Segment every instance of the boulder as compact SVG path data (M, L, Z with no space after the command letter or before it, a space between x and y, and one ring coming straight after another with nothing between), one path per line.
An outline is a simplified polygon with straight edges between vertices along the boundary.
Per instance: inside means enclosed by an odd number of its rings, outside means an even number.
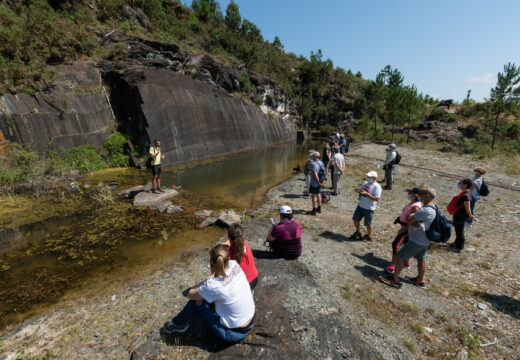
M136 186L128 189L123 190L118 193L118 196L122 196L127 198L131 198L135 196L137 193L145 191L150 191L152 188L152 183L147 183L149 184Z
M220 212L216 223L219 227L220 226L227 228L229 227L234 223L239 223L241 222L241 218L234 210L230 209L231 210Z
M175 205L171 204L173 205L169 205L166 210L167 213L171 213L180 212L184 210L185 209L181 206Z
M162 212L166 211L169 207L173 205L171 201L167 200L163 201L159 201L149 206L150 209L156 210L160 212Z
M215 225L218 220L218 219L214 217L210 217L206 219L199 225L200 230L201 229L202 229L209 226L214 225Z
M151 206L159 202L169 199L178 195L178 191L173 189L165 189L163 193L156 194L151 192L140 192L135 196L134 201L134 206Z
M200 210L195 212L194 211L194 215L198 218L206 218L210 216L211 216L212 212L211 210Z

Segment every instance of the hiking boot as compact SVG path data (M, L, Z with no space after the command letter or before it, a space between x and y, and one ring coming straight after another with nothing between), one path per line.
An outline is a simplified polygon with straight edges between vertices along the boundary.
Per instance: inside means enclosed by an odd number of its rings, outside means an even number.
M166 323L165 323L163 327L163 331L167 334L169 335L173 333L185 333L189 326L188 322L182 325L178 325L174 323L172 322L174 321L170 321Z
M162 189L158 189L158 190L160 193L164 193L166 192Z
M363 241L372 241L372 239L370 235L366 234L360 239Z
M417 277L411 277L407 276L406 278L408 281L409 282L421 288L424 288L425 286L425 282L423 281L419 281L418 282Z
M411 268L411 265L409 261L404 261L404 268L409 269Z
M316 209L312 209L314 210L307 212L307 214L312 216L316 216Z
M152 192L154 194L159 194L160 193L159 190L155 189L153 189Z
M456 253L461 253L462 249L459 248L454 245L450 245L448 248L448 250Z
M401 289L402 285L400 281L395 281L392 275L382 276L382 275L378 277L378 279L379 281L388 286L393 287L397 289Z
M354 233L350 235L349 239L352 240L361 240L362 235L361 234L359 231L358 231L354 232Z
M384 270L386 273L390 274L394 274L395 270L395 269L393 265L391 265L387 266Z
M317 213L321 213L321 206L318 206L317 210L316 208Z

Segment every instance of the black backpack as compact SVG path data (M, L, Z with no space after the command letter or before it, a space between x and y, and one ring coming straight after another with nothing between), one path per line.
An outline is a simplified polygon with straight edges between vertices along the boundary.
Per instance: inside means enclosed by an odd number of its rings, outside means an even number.
M323 165L322 167L320 164L320 169L318 174L318 178L323 182L327 180L326 174L326 170Z
M488 196L490 192L487 184L483 179L482 182L481 186L479 190L479 195L484 197Z
M449 239L451 235L452 225L448 221L445 215L440 211L436 205L427 205L427 207L433 208L436 212L436 217L432 222L430 226L426 231L426 235L429 240L438 243L446 243Z
M394 160L392 162L395 166L395 164L399 164L401 160L401 154L400 156L399 152L396 151L396 156Z

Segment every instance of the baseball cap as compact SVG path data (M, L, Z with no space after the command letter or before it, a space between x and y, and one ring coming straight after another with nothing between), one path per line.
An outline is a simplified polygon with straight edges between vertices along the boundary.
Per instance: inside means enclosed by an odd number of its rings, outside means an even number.
M377 172L375 171L371 171L367 173L366 176L369 177L377 178L378 176Z
M393 149L397 149L395 148L397 147L395 143L391 143L390 145L389 143L389 147Z
M320 153L316 151L312 154L314 156L321 157Z
M421 189L417 187L413 187L415 188L406 189L404 190L408 193L411 193L419 195L421 191Z
M289 206L285 205L284 205L280 207L279 212L281 214L292 214L292 210Z

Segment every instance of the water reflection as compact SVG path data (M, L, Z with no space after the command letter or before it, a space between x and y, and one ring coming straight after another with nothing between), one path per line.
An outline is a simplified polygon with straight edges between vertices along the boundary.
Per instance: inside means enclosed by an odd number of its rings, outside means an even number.
M178 170L174 167L166 169L163 173L162 182L166 185L179 185L188 190L213 197L226 199L228 203L231 198L237 207L255 208L262 202L267 190L291 176L293 168L298 164L302 165L306 160L308 151L313 144L309 142L304 144L289 143L234 155L212 162Z

